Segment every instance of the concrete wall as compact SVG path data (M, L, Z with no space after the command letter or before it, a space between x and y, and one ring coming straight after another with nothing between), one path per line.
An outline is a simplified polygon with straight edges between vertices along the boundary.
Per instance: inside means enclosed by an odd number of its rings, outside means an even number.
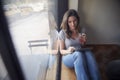
M69 8L69 9L73 9L78 10L78 0L69 0L68 4Z
M80 23L81 21L81 26L84 27L88 37L88 43L99 44L120 44L120 1L118 0L79 0L79 5L78 9L80 14L81 19Z

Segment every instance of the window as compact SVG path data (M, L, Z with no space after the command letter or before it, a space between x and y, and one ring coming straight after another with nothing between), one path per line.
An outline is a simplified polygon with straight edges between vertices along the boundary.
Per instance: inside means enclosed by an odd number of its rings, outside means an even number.
M19 0L14 1L10 0L3 0L3 5L4 13L8 23L8 30L10 31L10 35L15 49L18 60L19 63L20 61L20 67L21 67L25 77L25 80L45 80L48 68L52 67L49 65L53 64L53 60L56 59L54 55L48 54L50 53L49 49L55 49L51 46L52 44L52 40L51 36L57 35L57 31L55 28L57 25L55 27L53 26L53 28L50 26L55 25L54 24L50 24L50 20L54 20L54 14L48 9L48 1L46 0L36 0L27 1ZM52 15L53 17L49 17L49 15ZM1 52L4 53L4 52L5 51ZM23 80L22 77L21 80ZM52 6L54 3L51 5ZM53 32L55 33L50 33ZM10 53L6 54L7 55ZM56 22L55 23L56 25ZM55 35L52 35L53 34Z

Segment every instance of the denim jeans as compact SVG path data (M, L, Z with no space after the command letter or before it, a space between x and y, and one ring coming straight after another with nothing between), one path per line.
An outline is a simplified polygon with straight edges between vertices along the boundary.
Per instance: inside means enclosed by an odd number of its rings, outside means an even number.
M96 62L91 51L87 50L89 51L85 51L85 53L79 52L81 51L76 51L71 54L66 55L62 57L62 61L64 64L66 66L70 68L74 68L76 74L77 80L100 80L100 76ZM84 53L85 57L83 55ZM86 56L86 60L85 58Z

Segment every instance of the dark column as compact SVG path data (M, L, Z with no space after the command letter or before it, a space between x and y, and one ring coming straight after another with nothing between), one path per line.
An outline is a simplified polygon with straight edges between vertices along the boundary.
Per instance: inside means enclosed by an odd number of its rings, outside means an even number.
M58 8L57 13L58 17L57 15L57 19L58 23L57 21L58 28L58 31L60 31L60 27L62 19L64 14L68 9L68 0L58 0ZM62 56L60 52L61 51L58 51L57 60L57 65L58 63L57 68L56 80L61 80L61 66Z
M68 9L68 2L70 1L66 0L58 0L58 23L59 29L60 31L60 27L62 19L64 14Z

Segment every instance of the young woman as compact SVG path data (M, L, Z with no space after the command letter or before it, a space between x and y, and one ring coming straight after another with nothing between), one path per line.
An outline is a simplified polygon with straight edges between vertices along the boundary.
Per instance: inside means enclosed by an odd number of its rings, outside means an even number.
M64 14L61 26L61 31L59 33L59 41L61 42L59 42L61 54L63 54L62 61L64 64L66 66L70 68L74 68L77 78L77 80L100 80L99 72L94 58L92 52L90 50L86 50L84 54L85 54L86 59L84 59L83 54L81 51L76 51L76 49L81 48L81 45L84 45L86 41L86 36L85 34L81 34L80 32L80 28L79 24L80 20L78 13L75 10L71 9L69 10ZM86 66L86 62L87 64L89 66ZM89 71L89 75L88 73Z

